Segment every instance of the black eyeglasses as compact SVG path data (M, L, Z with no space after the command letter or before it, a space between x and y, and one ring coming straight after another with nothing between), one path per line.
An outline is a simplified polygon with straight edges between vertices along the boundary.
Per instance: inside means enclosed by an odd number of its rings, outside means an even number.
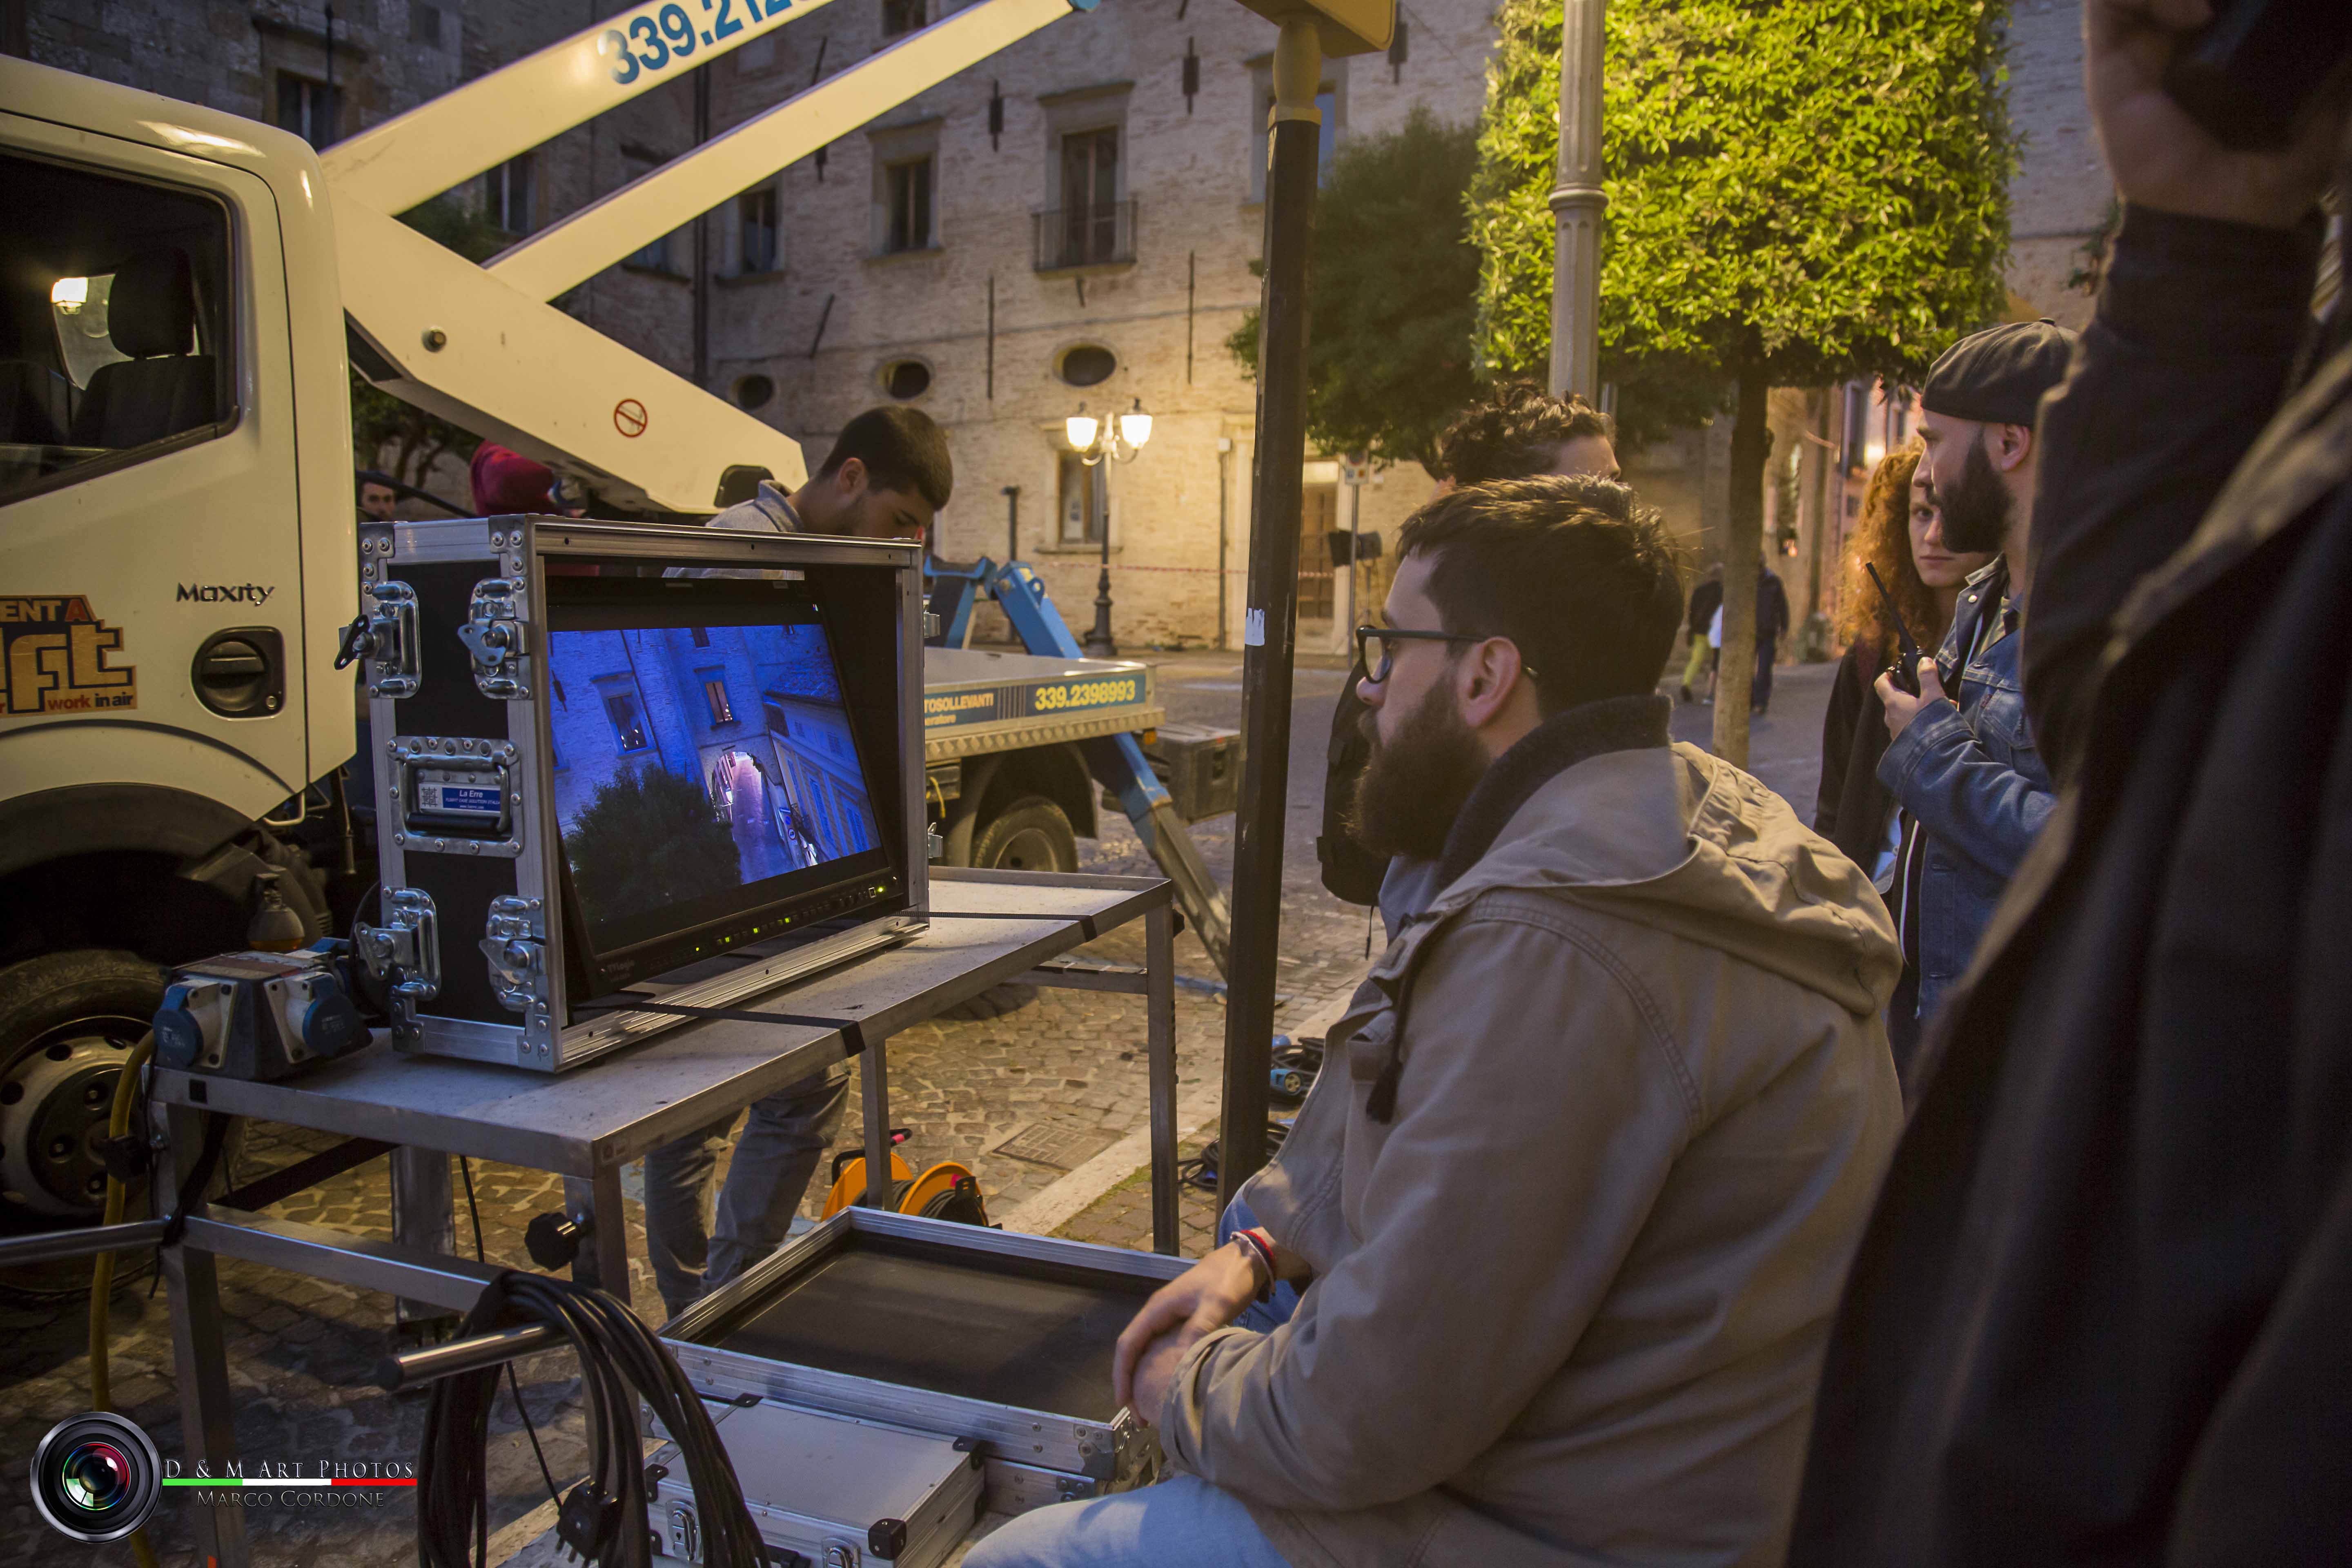
M1433 641L1451 643L1475 643L1488 640L1490 634L1458 634L1437 630L1420 630L1364 625L1356 628L1355 635L1359 667L1365 679L1377 683L1387 680L1399 650L1396 645L1407 641ZM1531 680L1538 679L1536 668L1522 662L1522 672Z

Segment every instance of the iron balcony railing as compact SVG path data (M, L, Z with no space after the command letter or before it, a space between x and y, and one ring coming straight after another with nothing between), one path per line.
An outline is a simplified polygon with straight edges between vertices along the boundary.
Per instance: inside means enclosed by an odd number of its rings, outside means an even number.
M1046 209L1034 212L1034 269L1042 272L1083 267L1130 262L1135 259L1137 205L1133 199Z

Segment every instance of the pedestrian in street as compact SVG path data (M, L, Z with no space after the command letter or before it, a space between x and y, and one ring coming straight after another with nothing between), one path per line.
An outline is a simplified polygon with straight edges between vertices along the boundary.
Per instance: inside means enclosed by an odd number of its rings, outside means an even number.
M1713 698L1713 656L1719 652L1718 630L1717 618L1723 602L1722 569L1720 562L1710 563L1704 577L1692 588L1685 624L1687 653L1679 687L1679 700L1685 704L1694 701L1694 686L1704 672L1707 678L1707 700Z
M375 469L358 470L355 476L356 507L360 521L387 522L395 521L398 491L394 482L389 476Z
M1769 559L1759 559L1756 623L1755 664L1750 694L1751 714L1761 715L1769 710L1780 639L1791 625L1791 616L1784 584L1769 566Z
M703 1293L728 1282L784 1242L811 1179L843 1119L849 1071L845 1062L784 1087L751 1105L716 1206L716 1231L706 1226L705 1208L718 1158L735 1123L731 1115L648 1152L645 1161L646 1241L658 1290L673 1317ZM887 539L920 539L952 490L952 468L945 434L921 411L895 405L869 410L847 422L820 470L789 496L772 479L760 480L752 497L714 516L709 526L748 531L820 532ZM785 816L795 857L814 857L816 838L805 816L788 800Z
M1243 1191L1261 1221L1153 1295L1119 1340L1113 1396L1154 1427L1176 1474L1157 1485L1024 1513L971 1549L969 1568L1283 1568L1296 1564L1775 1563L1793 1506L1817 1365L1847 1258L1900 1127L1900 1100L1877 1013L1898 966L1891 925L1862 876L1749 775L1667 734L1672 701L1655 690L1685 609L1669 537L1621 484L1549 476L1461 487L1424 506L1402 529L1401 565L1362 656L1376 744L1358 804L1375 847L1439 861L1440 894L1384 954L1328 1038L1335 1069L1319 1074L1280 1153ZM1236 1321L1281 1280L1303 1287L1290 1320L1262 1332Z
M2315 335L2310 313L2325 226L2316 202L2344 141L2342 102L2315 106L2277 151L2222 146L2165 89L2170 60L2209 15L2204 5L2087 0L2084 11L2091 115L2123 206L2091 321L2065 386L2046 403L2025 678L2029 711L2064 785L2057 807L1914 1070L1911 1121L1853 1271L1828 1361L1790 1562L1807 1568L2163 1563L2171 1568L2315 1568L2352 1560L2352 1019L2344 996L2352 964L2352 717L2342 676L2352 582L2352 331L2341 300Z
M2041 397L2063 377L2075 334L2045 321L1997 326L1965 338L1937 359L1921 393L1922 459L1947 548L2001 552L1966 579L1937 655L1917 660L1916 696L1883 674L1874 685L1890 740L1874 771L1903 812L1905 831L1896 869L1906 977L1916 983L1916 1000L1890 1019L1890 1038L1906 1080L1920 1029L1966 968L1995 907L2055 803L2051 779L2024 710L2021 653L2039 448L2033 425Z
M1900 651L1893 616L1896 614L1921 647L1940 647L1968 576L1991 562L1990 552L1957 552L1948 549L1916 442L1884 457L1868 481L1841 593L1838 634L1846 649L1835 677L1824 723L1821 780L1812 826L1866 870L1899 925L1900 888L1895 876L1906 826L1899 807L1875 772L1890 739L1874 683ZM1916 1016L1917 972L1908 967L1891 1004L1890 1034L1900 1067L1908 1058ZM1864 567L1874 567L1895 605L1891 616Z

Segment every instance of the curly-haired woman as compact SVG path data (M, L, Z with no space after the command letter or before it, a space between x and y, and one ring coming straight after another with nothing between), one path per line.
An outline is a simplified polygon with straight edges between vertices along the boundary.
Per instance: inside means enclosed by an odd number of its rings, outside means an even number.
M1939 647L1967 578L1992 559L1991 552L1954 552L1943 543L1940 518L1915 444L1886 455L1871 475L1849 551L1837 634L1848 647L1833 685L1824 726L1822 767L1813 826L1868 871L1895 914L1895 865L1903 830L1891 796L1876 776L1877 763L1890 742L1874 680L1891 660L1898 645L1894 625L1864 568L1874 564L1911 635L1924 650ZM1890 1018L1890 1037L1903 1059L1916 1025L1909 1001L1916 978L1907 968Z

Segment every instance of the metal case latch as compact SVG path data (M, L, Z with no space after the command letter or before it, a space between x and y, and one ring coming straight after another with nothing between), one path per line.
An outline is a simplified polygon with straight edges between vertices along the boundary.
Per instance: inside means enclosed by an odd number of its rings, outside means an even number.
M363 652L367 659L368 691L373 698L404 699L415 697L421 685L417 597L412 586L401 581L387 581L365 586L373 605L366 621Z
M436 913L430 894L417 889L392 889L383 895L387 917L383 926L359 924L355 932L360 952L371 973L388 984L396 1031L415 1033L417 1005L436 998L442 984Z
M542 998L542 980L545 973L545 947L540 926L541 900L507 894L491 900L485 936L478 944L487 959L491 986L500 1004L512 1012L526 1013Z
M457 628L457 635L471 655L476 685L484 696L499 701L530 698L531 694L525 675L524 655L527 651L527 629L520 608L523 584L510 578L488 578L476 584L469 601L469 619Z

